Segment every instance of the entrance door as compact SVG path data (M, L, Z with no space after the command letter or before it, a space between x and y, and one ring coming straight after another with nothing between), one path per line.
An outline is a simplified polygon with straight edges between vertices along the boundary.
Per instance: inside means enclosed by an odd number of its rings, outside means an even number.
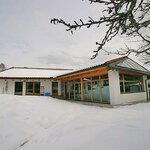
M58 96L58 82L52 82L52 96Z
M26 95L40 95L40 82L26 82Z
M23 82L15 82L15 95L22 95L23 89Z

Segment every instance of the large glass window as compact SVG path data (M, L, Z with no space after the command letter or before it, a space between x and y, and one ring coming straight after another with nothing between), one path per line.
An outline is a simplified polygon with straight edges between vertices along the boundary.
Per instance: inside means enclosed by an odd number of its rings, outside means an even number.
M15 82L15 95L22 95L23 89L23 82Z
M81 98L81 83L80 82L76 82L75 85L75 100L80 100Z
M106 80L102 80L102 102L105 103L110 103L110 99L109 88L109 81L107 78Z
M87 81L84 81L84 97L85 101L91 101L91 83Z
M40 94L40 82L34 82L34 94Z
M95 102L100 102L100 85L99 80L95 80L97 81L92 81L92 86L93 100Z
M27 82L26 85L26 94L28 95L32 95L33 93L33 82Z
M62 82L61 87L61 95L64 96L64 92L65 88L64 90L65 82Z
M26 95L40 95L40 82L26 82Z
M74 82L70 82L70 99L74 99Z
M69 99L70 97L69 93L70 95L70 82L68 82L70 81L66 82L66 99Z
M142 76L132 75L128 75L120 74L120 89L121 93L125 93L136 92L140 92L144 91L143 84L143 80Z

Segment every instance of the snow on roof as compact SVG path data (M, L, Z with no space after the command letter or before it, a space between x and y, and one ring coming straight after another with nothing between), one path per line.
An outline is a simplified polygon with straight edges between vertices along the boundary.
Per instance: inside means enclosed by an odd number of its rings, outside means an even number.
M12 67L10 68L5 70L1 72L0 73L0 78L50 78L55 77L59 75L64 74L71 72L71 69L64 69L48 68L36 68L20 67Z

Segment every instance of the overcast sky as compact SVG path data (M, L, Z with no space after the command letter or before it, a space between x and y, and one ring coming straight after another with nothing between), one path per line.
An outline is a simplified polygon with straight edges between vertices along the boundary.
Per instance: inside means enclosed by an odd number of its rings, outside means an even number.
M56 67L75 68L77 69L95 65L96 64L100 64L109 59L117 57L113 55L108 56L101 53L95 60L90 60L94 50L96 50L96 46L95 43L96 41L100 42L105 32L105 28L104 26L100 29L95 28L89 29L84 28L78 31L74 32L73 36L70 32L65 32L65 27L61 25L54 25L50 24L50 19L54 17L58 18L62 18L69 22L83 18L83 20L87 20L89 15L95 18L99 18L99 14L102 9L97 4L91 5L88 0L83 1L81 0L0 0L0 62L3 62L7 67L16 66L41 67ZM123 39L117 37L115 41L110 42L106 47L108 49L112 49L119 46L123 44Z

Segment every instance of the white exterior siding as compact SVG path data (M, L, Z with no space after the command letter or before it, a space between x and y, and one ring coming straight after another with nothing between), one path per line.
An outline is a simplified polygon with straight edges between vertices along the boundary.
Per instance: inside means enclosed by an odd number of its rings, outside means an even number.
M58 96L61 96L61 81L58 81Z
M146 101L147 97L146 96L146 90L145 92L133 93L129 93L121 94L120 89L119 73L119 71L113 70L109 70L108 74L109 78L109 82L110 98L110 102L112 105L123 104L131 103L135 101ZM144 82L146 78L146 77L147 76L143 76L144 81L143 79ZM145 81L144 83L144 91L145 89Z
M10 79L6 80L3 79L3 81L1 78L0 83L0 94L13 94L14 92L14 85L13 87L14 83L13 85L13 80Z
M40 86L44 86L44 93L48 93L52 94L51 81L49 80L39 80L41 84Z

